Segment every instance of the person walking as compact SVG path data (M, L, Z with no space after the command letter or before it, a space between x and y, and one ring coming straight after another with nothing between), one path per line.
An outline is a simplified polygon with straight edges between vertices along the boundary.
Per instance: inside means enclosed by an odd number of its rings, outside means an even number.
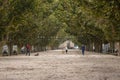
M65 49L67 55L68 51L68 48L67 47Z
M95 46L93 46L93 52L95 52Z
M25 52L25 46L22 46L21 51L22 54L26 53Z
M83 44L81 48L82 50L82 55L84 55L85 50L85 46Z
M26 51L26 56L29 55L30 57L30 50L31 48L29 44L27 44L26 47L27 53Z

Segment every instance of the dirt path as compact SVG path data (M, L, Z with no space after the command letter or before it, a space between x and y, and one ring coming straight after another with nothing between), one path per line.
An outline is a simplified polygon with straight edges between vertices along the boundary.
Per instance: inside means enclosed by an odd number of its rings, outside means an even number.
M89 53L87 52L85 56L83 56L79 53L78 52L73 50L74 51L69 52L69 54L66 54L61 51L55 51L41 52L39 56L32 56L35 54L33 54L30 56L25 56L23 55L19 56L1 57L0 58L0 80L120 80L120 57L118 57L110 55L104 55Z

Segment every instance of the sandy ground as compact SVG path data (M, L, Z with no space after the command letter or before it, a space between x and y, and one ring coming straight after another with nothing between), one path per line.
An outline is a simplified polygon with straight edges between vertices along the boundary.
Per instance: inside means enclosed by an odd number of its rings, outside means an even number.
M120 57L109 55L103 55L95 53L86 52L86 54L87 55L83 56L79 52L75 50L71 50L68 54L66 54L59 50L57 50L53 51L41 52L40 51L39 56L34 56L34 54L33 54L30 56L26 56L22 55L16 56L0 57L0 80L120 80Z

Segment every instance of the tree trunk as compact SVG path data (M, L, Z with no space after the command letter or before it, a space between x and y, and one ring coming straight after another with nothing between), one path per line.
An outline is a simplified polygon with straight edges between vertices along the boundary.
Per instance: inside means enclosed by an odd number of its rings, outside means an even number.
M86 47L86 51L90 51L90 44L87 44Z
M120 56L120 40L119 43L118 52L118 56Z
M93 49L93 42L89 40L88 44L86 46L86 50L88 51L92 51Z
M95 42L94 46L95 44L95 52L97 52L101 53L102 51L102 42Z

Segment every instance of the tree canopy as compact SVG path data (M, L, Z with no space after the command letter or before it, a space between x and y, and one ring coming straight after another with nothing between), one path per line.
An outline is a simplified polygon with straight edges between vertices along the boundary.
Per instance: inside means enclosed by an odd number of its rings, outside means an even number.
M79 43L89 45L95 43L100 43L97 46L103 43L109 42L113 42L117 41L120 42L120 1L118 0L73 0L24 0L0 0L0 41L6 41L6 43L9 43L10 41L14 44L22 45L28 43L35 45L47 46L49 44L54 40L56 36L60 35L61 30L63 30L67 33L75 37L75 38Z

